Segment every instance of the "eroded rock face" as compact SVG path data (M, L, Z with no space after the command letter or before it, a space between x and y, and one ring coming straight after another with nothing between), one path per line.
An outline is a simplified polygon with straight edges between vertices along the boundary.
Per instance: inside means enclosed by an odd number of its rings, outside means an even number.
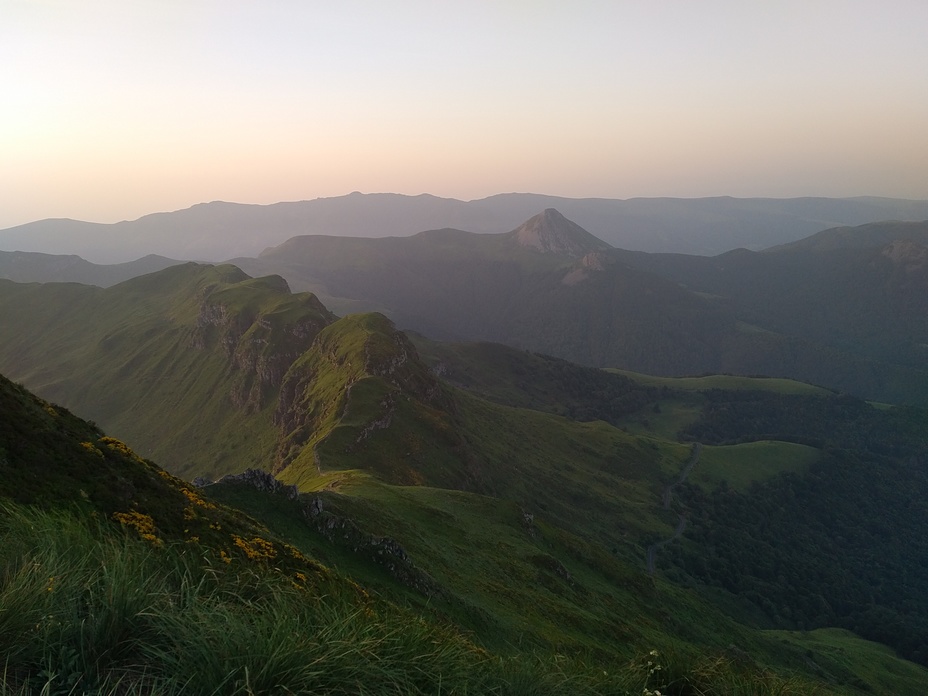
M585 256L569 270L562 280L562 284L570 286L576 285L588 279L592 273L604 271L609 261L608 255L603 252L591 252Z
M237 406L260 408L280 386L287 371L296 359L310 347L315 337L326 324L318 318L302 319L291 325L276 327L262 317L258 317L239 340L231 356L233 366L244 376L230 395Z
M285 484L266 471L250 468L239 474L233 474L222 477L218 483L228 483L233 482L244 483L264 492L283 495L290 500L296 500L299 494L296 486ZM195 479L194 484L199 485Z
M230 392L230 398L236 407L250 411L259 410L275 394L290 366L311 346L314 339L323 328L333 321L334 317L311 295L287 296L288 312L282 312L278 302L265 309L239 308L212 295L202 298L191 341L192 347L202 350L215 345L226 355L237 378Z

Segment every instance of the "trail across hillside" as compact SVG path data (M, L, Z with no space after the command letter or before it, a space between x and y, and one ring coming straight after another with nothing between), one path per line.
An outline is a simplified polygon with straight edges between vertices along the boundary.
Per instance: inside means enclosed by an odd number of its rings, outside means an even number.
M665 487L662 496L663 505L664 509L670 509L674 489L685 481L696 464L699 460L702 444L695 443L690 457L676 481ZM662 541L652 544L647 548L646 561L648 575L653 575L654 571L657 552L661 547L677 539L685 529L687 522L685 514L680 514L678 523L672 536Z

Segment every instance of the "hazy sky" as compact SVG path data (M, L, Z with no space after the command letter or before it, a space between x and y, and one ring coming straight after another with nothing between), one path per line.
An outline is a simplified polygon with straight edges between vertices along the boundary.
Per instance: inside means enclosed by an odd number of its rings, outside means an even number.
M465 200L513 190L577 197L877 195L928 199L928 1L770 0L508 1L262 0L0 0L0 228L49 216L110 222L211 200L263 203L365 192L431 193Z

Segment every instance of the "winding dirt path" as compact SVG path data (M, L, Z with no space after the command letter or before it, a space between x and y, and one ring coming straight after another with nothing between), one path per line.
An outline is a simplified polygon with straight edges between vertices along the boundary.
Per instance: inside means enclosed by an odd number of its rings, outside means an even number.
M676 481L666 486L662 493L662 501L664 509L670 510L672 499L674 489L685 481L694 467L698 463L702 446L701 443L694 443L689 459L682 470ZM660 548L680 537L685 529L687 522L685 514L680 514L678 523L672 536L659 542L652 544L647 548L646 560L647 574L654 575L657 552Z

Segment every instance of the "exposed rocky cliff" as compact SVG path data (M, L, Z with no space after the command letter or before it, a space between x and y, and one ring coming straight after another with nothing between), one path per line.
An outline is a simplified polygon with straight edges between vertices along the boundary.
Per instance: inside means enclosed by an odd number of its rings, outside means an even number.
M236 292L225 289L205 293L202 297L191 342L195 348L204 349L212 345L218 346L228 358L230 367L237 375L229 396L237 407L247 410L258 410L275 394L292 363L309 349L319 332L336 318L311 293L290 294L286 282L277 275L244 282L248 285L274 295L269 302L242 302Z

